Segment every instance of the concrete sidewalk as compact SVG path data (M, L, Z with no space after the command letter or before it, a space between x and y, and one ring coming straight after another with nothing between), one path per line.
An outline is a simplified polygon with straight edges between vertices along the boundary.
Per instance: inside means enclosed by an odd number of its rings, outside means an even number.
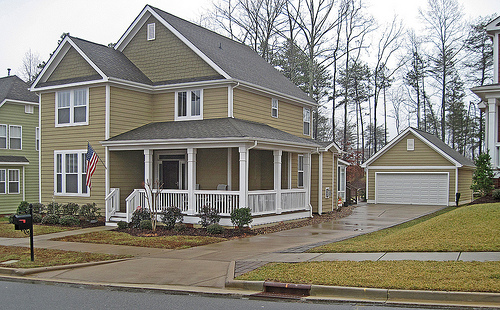
M329 254L313 253L302 253L307 249L319 245L386 228L436 211L442 208L438 206L388 205L366 205L355 208L352 215L330 222L265 235L261 235L181 250L169 250L124 246L52 241L51 238L110 228L104 227L85 229L35 237L35 248L44 248L115 254L134 254L134 259L72 269L47 271L32 275L30 279L36 279L59 282L90 283L101 285L112 285L160 287L169 286L190 287L194 290L224 290L227 281L244 270L248 271L268 262L280 262L339 260L398 260L402 259L483 261L492 260L500 260L500 253L358 253L354 254L336 253ZM0 238L0 245L30 246L28 238L17 239L9 238Z

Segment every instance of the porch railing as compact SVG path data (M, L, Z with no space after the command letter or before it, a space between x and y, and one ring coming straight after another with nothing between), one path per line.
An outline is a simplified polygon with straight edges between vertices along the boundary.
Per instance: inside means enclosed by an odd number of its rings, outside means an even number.
M195 209L196 213L198 214L203 206L209 206L216 209L223 216L229 216L233 210L239 207L239 191L195 191L196 208Z
M248 194L248 207L250 208L252 215L261 215L265 214L276 213L277 210L276 205L276 191L250 191Z
M106 221L110 221L108 220L116 213L120 211L120 192L119 188L111 188L109 193L106 197L105 200L105 207L106 205L105 213L105 217Z
M306 205L306 191L302 189L288 189L286 190L282 190L281 195L281 207L282 211L291 211L304 210L308 208Z

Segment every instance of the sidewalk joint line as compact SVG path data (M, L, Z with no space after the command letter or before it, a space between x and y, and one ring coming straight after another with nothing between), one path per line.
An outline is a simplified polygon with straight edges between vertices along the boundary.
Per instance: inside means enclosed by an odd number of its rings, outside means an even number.
M386 251L384 254L377 259L377 261L380 261L387 253Z

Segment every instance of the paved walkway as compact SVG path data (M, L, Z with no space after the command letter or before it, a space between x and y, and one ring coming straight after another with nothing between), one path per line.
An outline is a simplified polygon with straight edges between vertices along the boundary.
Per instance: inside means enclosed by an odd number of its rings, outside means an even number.
M448 252L438 253L322 253L302 253L307 249L319 245L392 226L435 211L442 208L434 206L366 205L355 208L351 216L334 221L265 235L239 239L182 250L168 250L125 246L51 241L52 238L92 231L110 229L109 227L99 227L39 236L35 236L35 248L44 248L115 254L130 254L136 257L131 260L73 269L42 272L32 276L42 279L52 279L66 281L80 281L98 283L168 285L174 285L219 288L224 288L226 279L231 262L236 262L235 273L241 273L256 268L268 262L287 262L341 260L447 260L477 261L500 260L500 252L472 253ZM29 238L0 238L0 245L29 246Z

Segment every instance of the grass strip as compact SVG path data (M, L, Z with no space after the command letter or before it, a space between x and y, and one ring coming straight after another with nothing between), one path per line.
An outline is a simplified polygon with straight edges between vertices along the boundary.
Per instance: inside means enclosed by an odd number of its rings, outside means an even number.
M500 251L500 207L500 203L473 205L456 208L447 208L431 215L390 228L339 242L332 243L315 248L308 251L313 253L368 252L443 252L466 251L474 252L479 251Z
M146 237L142 236L133 236L126 233L114 231L98 231L100 232L95 232L58 238L53 240L61 241L105 244L133 246L159 248L168 249L182 249L216 243L228 240L224 238L201 236L186 236L182 235L172 236L150 236Z
M19 260L18 262L7 264L0 264L0 267L25 268L45 267L81 263L111 260L132 257L129 255L117 255L93 253L57 250L51 249L45 249L35 248L35 261L31 262L30 248L10 246L0 246L0 262L5 262L11 260Z
M33 228L33 232L34 236L55 233L64 231L80 229L80 227L64 227L60 226L40 225L35 224ZM0 237L9 238L20 238L27 237L30 236L25 234L21 231L14 229L14 224L11 224L6 221L2 221L0 224Z
M238 277L237 280L260 281L273 281L290 283L358 287L382 288L391 289L431 290L448 291L489 292L500 292L500 262L461 262L449 261L445 262L423 261L380 261L376 262L368 261L361 262L345 261L328 262L282 263L272 263Z

